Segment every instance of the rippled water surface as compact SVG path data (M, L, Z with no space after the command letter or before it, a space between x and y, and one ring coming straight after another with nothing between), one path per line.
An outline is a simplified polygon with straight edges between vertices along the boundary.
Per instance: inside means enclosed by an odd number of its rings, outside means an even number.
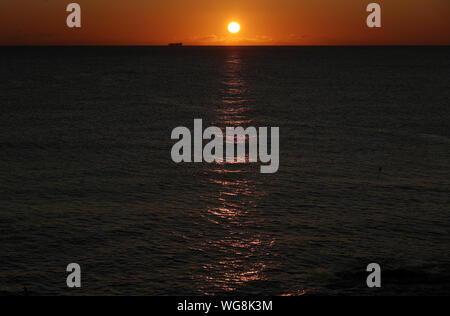
M77 261L83 268L83 287L77 294L148 294L152 295L251 294L295 295L300 294L372 294L365 288L366 266L373 261L383 265L383 294L449 294L450 168L450 49L446 48L132 48L0 48L0 293L20 293L25 285L34 294L72 294L65 289L66 264ZM260 174L259 164L233 163L207 164L174 164L170 158L172 129L181 125L193 129L193 119L202 118L204 126L280 126L280 171L271 175Z

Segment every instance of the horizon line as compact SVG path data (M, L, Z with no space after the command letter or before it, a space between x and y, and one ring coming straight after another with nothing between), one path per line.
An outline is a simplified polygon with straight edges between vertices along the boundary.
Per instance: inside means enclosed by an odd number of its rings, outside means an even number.
M450 47L450 43L448 44L320 44L306 45L296 44L292 45L288 44L268 45L207 45L189 44L175 47L171 47L169 44L163 45L165 44L0 44L1 48L8 47L166 47L174 49L181 49L185 47L223 48L232 47L236 48L237 47Z

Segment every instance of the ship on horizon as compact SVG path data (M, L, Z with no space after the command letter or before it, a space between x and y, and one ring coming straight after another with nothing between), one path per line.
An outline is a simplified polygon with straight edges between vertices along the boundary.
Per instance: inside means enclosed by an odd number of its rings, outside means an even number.
M183 43L179 42L180 43L169 43L169 46L174 47L179 47L183 46Z

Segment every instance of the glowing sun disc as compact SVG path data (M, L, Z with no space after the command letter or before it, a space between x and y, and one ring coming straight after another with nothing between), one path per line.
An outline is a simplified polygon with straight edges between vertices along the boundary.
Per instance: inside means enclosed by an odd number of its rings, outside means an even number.
M228 27L229 32L235 34L239 32L240 31L240 27L239 23L235 22L233 22L229 24Z

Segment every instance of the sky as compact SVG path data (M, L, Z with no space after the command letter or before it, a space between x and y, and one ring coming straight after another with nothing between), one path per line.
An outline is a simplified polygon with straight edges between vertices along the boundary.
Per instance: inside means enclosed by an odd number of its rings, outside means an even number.
M450 0L444 0L183 0L0 0L0 45L166 45L171 42L182 42L188 45L450 45ZM382 29L371 29L366 26L366 6L372 2L378 2L382 8ZM78 29L69 29L66 25L67 12L65 7L72 2L80 4L82 11L82 27ZM241 24L241 32L235 35L228 33L227 26L232 20Z

